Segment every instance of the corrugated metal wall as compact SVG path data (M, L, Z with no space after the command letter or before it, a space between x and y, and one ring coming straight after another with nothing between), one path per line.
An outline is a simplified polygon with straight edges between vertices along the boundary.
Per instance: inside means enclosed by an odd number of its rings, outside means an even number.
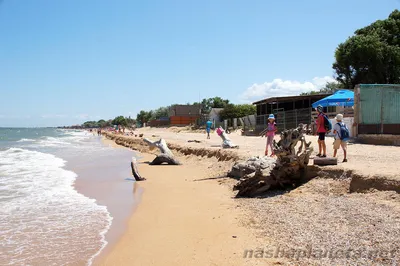
M360 134L400 134L398 130L400 127L400 85L382 84L359 84L360 96L359 103L360 107L359 114L359 125L358 129Z
M383 120L384 124L400 124L400 88L394 89L396 88L386 88L382 90L383 92Z
M373 85L360 85L360 89L361 113L361 120L363 124L381 124L381 108L382 96L382 92L381 88Z

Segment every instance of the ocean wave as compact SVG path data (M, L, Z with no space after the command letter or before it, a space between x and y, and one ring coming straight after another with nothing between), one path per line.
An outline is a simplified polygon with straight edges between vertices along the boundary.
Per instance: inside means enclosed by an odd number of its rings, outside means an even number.
M47 265L54 264L75 264L81 261L83 255L85 263L90 264L93 258L106 245L105 234L108 230L112 219L106 207L98 205L95 200L78 193L72 186L77 176L74 172L63 169L67 161L50 154L18 148L11 148L0 152L1 163L0 168L0 201L2 205L0 212L0 231L4 232L0 237L2 248L0 259L4 264L13 265L40 264L45 261Z
M36 140L27 138L23 138L17 141L18 142L33 142Z
M63 138L53 137L43 136L45 137L41 137L38 141L34 143L36 145L34 146L49 147L54 147L71 145L71 142L66 141L68 140L63 140Z

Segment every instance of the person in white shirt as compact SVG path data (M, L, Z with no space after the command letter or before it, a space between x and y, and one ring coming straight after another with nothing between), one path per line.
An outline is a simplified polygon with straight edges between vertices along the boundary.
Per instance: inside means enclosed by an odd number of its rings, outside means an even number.
M347 140L342 138L341 135L341 126L345 126L344 125L342 121L343 119L343 115L341 114L337 114L335 118L337 122L333 127L334 138L335 138L333 146L334 146L334 153L333 157L336 157L337 153L337 151L341 146L344 152L344 157L343 162L347 162Z

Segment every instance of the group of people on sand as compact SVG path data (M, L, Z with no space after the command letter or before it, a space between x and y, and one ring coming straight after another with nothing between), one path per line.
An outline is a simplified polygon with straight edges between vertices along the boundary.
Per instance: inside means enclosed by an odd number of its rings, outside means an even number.
M317 108L318 115L316 123L317 127L318 141L319 151L316 157L327 157L326 152L326 147L325 138L326 134L333 130L334 137L334 141L333 146L334 152L333 157L336 157L338 149L341 147L343 149L344 157L343 162L347 162L347 142L349 138L349 131L347 127L344 123L342 114L337 114L335 118L337 123L331 128L327 127L327 123L328 117L323 113L323 108L320 104Z
M333 130L334 137L334 141L333 146L334 152L333 157L337 157L337 152L340 147L343 149L344 154L344 158L342 162L347 162L347 142L349 138L349 131L347 127L344 123L342 114L337 114L335 118L337 123L332 127L328 118L323 112L323 108L320 104L316 109L318 116L316 121L318 138L318 143L319 151L316 157L327 157L326 152L326 147L325 138L326 134ZM265 152L265 156L268 156L269 152L269 148L271 148L271 157L274 156L273 144L273 140L275 135L278 130L275 121L275 116L271 113L268 118L268 124L265 130L265 136L267 140Z

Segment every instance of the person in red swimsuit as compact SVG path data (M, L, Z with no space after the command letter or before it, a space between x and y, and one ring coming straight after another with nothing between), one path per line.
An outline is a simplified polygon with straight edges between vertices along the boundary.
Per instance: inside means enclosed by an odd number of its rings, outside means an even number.
M325 122L324 117L323 108L320 104L317 108L318 115L317 120L317 127L318 141L319 151L317 155L319 157L326 157L326 151L325 136L327 132L325 126ZM321 155L321 151L323 152Z

